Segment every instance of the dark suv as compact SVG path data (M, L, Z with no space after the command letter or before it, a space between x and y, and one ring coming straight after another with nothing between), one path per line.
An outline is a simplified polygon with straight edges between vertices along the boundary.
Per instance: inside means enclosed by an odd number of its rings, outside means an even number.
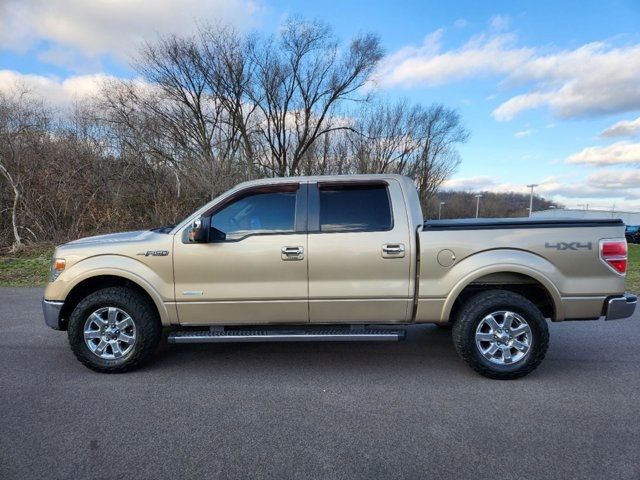
M636 225L628 225L627 227L626 225L625 236L626 238L628 243L633 243L635 244L640 243L640 226Z

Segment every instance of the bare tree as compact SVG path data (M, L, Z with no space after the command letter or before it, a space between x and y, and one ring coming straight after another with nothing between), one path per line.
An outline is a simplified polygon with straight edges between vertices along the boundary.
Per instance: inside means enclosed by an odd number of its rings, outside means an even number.
M338 48L338 44L327 26L293 19L285 25L278 38L254 45L252 59L256 66L253 78L249 85L249 96L261 112L260 133L266 146L261 165L277 176L295 175L299 172L301 162L309 149L317 139L332 131L345 128L329 121L331 116L337 114L342 103L360 97L362 88L383 54L377 37L370 34L355 38L344 51Z
M460 160L456 147L467 140L470 133L462 126L460 116L456 111L435 103L427 108L419 104L411 106L405 101L394 104L379 103L367 108L358 118L354 134L350 135L358 171L362 173L397 173L407 175L413 178L419 191L421 203L424 207L441 185L455 170L459 164Z
M10 250L14 252L23 248L22 237L20 233L19 214L19 209L22 196L21 177L31 166L25 163L30 160L25 153L31 144L35 141L34 136L42 135L45 128L45 118L42 105L30 92L26 87L17 84L13 91L8 94L0 94L0 172L11 188L13 195L13 200L10 208L13 242Z
M468 139L469 133L461 124L460 117L457 112L437 103L428 108L419 116L417 137L421 139L418 159L406 172L416 181L422 205L426 204L427 200L432 197L441 185L455 170L460 162L460 157L456 148L457 144L464 142Z

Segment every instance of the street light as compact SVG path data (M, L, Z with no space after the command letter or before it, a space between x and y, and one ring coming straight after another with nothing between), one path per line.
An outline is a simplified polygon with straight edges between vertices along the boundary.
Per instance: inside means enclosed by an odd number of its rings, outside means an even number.
M530 196L529 216L530 217L532 216L533 198L533 192L535 187L540 186L537 184L530 184L526 187L531 189Z
M445 204L447 202L442 201L439 203L438 214L438 218L440 221L441 217L441 214L442 208Z
M476 194L475 197L477 201L476 206L476 213L475 217L478 218L479 214L479 210L480 200L483 196L482 194Z

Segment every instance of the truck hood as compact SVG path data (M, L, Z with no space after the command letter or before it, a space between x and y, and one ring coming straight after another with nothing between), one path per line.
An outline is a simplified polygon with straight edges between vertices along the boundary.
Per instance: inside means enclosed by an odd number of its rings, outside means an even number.
M162 234L147 230L138 231L123 232L86 237L66 243L64 246L77 246L89 244L103 244L108 245L116 243L121 243L146 242L159 237L159 236L166 237L166 234Z

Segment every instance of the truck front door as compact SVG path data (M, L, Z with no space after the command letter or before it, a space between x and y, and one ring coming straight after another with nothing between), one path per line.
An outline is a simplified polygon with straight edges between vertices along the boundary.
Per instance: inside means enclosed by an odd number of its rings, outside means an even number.
M301 323L308 322L307 241L306 229L307 187L296 183L255 187L242 191L215 207L211 215L211 241L207 243L190 243L180 234L176 235L174 254L175 294L179 322L184 325L229 324Z

